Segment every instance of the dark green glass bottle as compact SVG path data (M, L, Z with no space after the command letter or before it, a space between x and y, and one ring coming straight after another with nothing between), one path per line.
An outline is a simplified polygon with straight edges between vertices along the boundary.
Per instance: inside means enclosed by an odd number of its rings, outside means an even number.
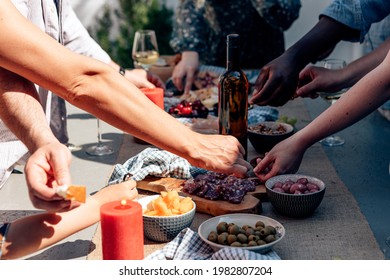
M239 64L240 44L240 38L238 34L231 34L227 36L227 66L225 72L219 77L219 102L218 107L219 129L219 134L235 136L239 141L245 150L245 160L247 157L247 131L248 109L248 95L249 85L248 80L245 74L241 69Z

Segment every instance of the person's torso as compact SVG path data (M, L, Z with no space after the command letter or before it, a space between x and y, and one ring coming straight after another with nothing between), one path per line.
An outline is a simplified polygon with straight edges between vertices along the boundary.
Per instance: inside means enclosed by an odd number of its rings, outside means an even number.
M263 19L252 5L251 0L232 1L234 0L206 0L204 8L204 17L210 29L208 41L210 44L210 48L207 53L202 54L205 63L220 66L225 66L226 56L226 35L234 33L239 33L241 40L241 67L246 69L255 68L259 68L284 52L284 36L282 31L271 26Z

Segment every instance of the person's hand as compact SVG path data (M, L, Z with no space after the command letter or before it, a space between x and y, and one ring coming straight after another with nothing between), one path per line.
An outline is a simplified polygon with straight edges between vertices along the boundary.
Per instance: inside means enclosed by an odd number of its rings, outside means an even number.
M305 97L309 97L314 98L318 97L318 92L337 92L343 88L343 69L336 70L332 70L321 67L314 66L310 65L301 71L299 75L299 83L298 88L296 92L296 96Z
M235 137L231 136L215 135L209 135L199 134L199 138L196 142L199 146L192 149L193 153L187 158L191 164L208 170L229 174L233 174L239 177L245 177L251 167L250 163L244 160L245 149L244 149Z
M143 69L132 69L130 70L126 70L125 75L126 78L136 86L139 88L153 88L157 87L165 89L165 85L164 83L158 76L146 71Z
M71 185L71 179L69 169L69 167L71 160L71 154L68 148L64 145L58 142L54 142L43 146L38 149L31 155L26 164L25 169L26 178L30 199L34 207L52 212L64 211L69 209L78 205L77 203L72 203L69 201L64 199L56 194L56 188L60 185Z
M302 161L303 156L306 149L300 144L299 139L295 139L294 135L290 137L274 146L268 153L266 153L264 159L257 159L257 166L252 170L260 180L264 182L270 178L277 175L281 174L292 173L296 173L298 170Z
M92 196L93 199L98 201L98 203L102 205L102 204L113 201L120 201L124 199L127 200L133 200L137 198L138 194L138 192L136 188L136 182L133 180L129 180L118 184L110 185L103 188L96 193Z
M172 74L172 80L174 84L179 91L184 91L184 94L189 93L196 76L196 72L198 71L199 65L199 61L198 52L189 51L187 52L183 52L182 57L179 63L175 67ZM184 78L186 83L183 85Z
M269 63L262 68L256 81L252 97L249 101L250 104L256 104L262 106L268 105L275 106L282 106L294 97L297 88L298 80L298 76L301 69L286 55L282 55Z

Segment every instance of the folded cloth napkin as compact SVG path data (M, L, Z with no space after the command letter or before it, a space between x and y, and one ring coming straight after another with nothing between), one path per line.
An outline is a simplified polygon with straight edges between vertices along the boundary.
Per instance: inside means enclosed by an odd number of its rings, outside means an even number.
M189 179L199 174L207 172L206 170L191 166L187 160L169 152L155 148L147 148L135 156L129 159L123 164L116 164L110 177L108 183L109 185L123 182L129 179L137 181L144 179L147 175L158 177L172 177L182 179Z
M256 253L256 252L239 248L224 248L216 252L206 243L201 239L197 233L188 228L181 231L175 238L161 249L149 255L144 259L149 260L280 260L280 258L274 250L271 250L266 253Z

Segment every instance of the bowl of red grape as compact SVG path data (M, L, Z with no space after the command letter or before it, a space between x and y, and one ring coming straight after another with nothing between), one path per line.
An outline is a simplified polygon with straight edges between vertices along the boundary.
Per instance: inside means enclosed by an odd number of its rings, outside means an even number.
M312 215L321 203L323 199L326 187L324 182L317 178L310 176L298 174L285 174L272 177L265 182L267 196L273 207L281 214L288 217L297 218L303 218Z

